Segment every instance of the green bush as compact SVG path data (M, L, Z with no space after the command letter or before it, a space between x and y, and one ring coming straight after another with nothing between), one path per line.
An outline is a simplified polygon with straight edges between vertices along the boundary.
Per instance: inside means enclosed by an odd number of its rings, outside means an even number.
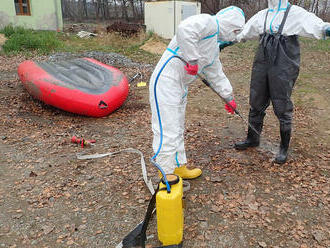
M3 46L3 50L5 53L28 52L33 51L37 51L44 54L49 53L57 48L62 46L62 42L58 38L56 32L50 31L35 31L31 29L27 29L20 27L7 26L3 29L0 32L4 34L8 39Z

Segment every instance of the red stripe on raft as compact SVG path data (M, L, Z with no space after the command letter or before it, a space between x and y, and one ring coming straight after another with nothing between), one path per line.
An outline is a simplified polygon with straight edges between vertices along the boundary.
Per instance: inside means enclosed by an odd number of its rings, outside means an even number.
M20 64L18 68L18 74L23 84L29 93L34 97L50 105L66 111L83 115L95 117L100 117L107 116L122 105L125 101L128 95L129 87L127 79L122 72L112 66L106 65L96 60L88 58L83 58L89 61L105 68L111 71L116 76L122 75L122 80L117 86L113 86L105 93L97 95L88 94L77 89L72 89L57 85L58 80L44 70L31 60L26 61ZM105 108L100 108L99 104L102 100L108 106Z

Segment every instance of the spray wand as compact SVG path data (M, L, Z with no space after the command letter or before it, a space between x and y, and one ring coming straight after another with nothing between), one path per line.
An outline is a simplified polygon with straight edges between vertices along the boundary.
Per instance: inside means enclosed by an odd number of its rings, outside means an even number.
M212 89L212 91L213 91L228 105L244 122L246 124L257 134L260 136L260 133L243 117L239 111L235 108L219 94L207 80L199 74L197 74L197 75L205 85ZM178 58L179 59L186 64L188 64L188 62L181 57L176 55L174 57Z

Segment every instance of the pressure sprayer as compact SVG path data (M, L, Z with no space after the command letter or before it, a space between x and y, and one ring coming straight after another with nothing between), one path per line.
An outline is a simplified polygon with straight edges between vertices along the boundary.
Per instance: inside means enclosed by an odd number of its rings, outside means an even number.
M155 208L156 206L157 220L157 228L158 238L161 242L163 246L156 248L182 248L183 230L184 221L182 197L183 197L183 182L181 177L173 174L167 174L166 179L162 179L159 184L149 203L147 211L144 220L133 229L115 248L130 248L138 246L145 248L145 243L147 239L146 232L148 225ZM165 181L166 180L171 190L169 193Z
M182 243L183 235L183 230L184 220L182 199L183 195L183 185L182 178L176 175L172 174L168 174L166 177L171 187L171 193L161 189L167 189L164 180L162 179L159 185L159 190L156 195L156 204L157 224L157 228L158 238L163 245L163 246L174 245L179 245Z

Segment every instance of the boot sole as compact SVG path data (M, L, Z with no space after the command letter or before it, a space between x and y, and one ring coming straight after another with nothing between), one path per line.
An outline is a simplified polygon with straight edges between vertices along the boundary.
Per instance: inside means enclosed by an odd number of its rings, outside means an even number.
M198 178L201 177L202 174L198 176L193 178L186 178L180 177L184 180L193 180Z
M285 164L287 162L287 158L285 161L279 161L275 159L274 162L274 163L279 164Z
M247 146L241 147L243 146L236 146L235 144L235 149L238 150L245 150L249 148L257 147L260 145L258 144L254 144L252 145Z

